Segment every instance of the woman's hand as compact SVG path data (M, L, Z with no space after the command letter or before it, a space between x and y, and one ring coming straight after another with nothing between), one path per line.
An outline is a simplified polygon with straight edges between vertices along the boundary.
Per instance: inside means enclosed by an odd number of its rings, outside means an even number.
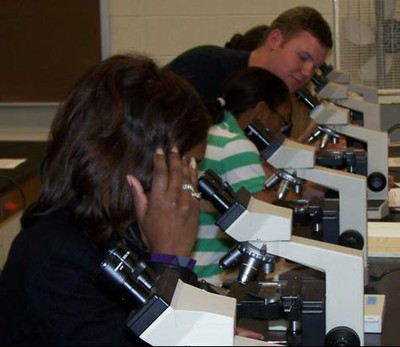
M307 143L307 140L316 129L318 125L313 119L310 119L310 121L308 125L301 135L297 138L297 141L301 143Z
M243 328L237 327L236 330L235 334L239 336L260 340L264 340L264 336L261 334L257 332Z
M200 205L199 200L188 192L182 189L182 184L192 184L196 191L198 185L196 163L192 157L189 163L181 158L176 148L173 148L167 157L161 149L157 150L154 157L154 167L151 191L146 195L139 181L131 175L126 176L132 189L139 227L149 246L151 252L183 256L190 256L198 232Z

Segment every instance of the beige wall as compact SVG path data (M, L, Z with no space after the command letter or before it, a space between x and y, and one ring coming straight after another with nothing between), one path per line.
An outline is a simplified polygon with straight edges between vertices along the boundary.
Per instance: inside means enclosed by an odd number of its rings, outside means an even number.
M274 0L109 0L110 30L110 46L111 54L135 51L149 55L161 64L165 64L182 51L200 44L210 44L223 45L235 32L243 32L253 26L260 24L268 24L281 12L291 7L299 5L307 5L315 8L321 12L333 29L333 0L313 0L305 1L283 0L278 1Z
M202 44L214 44L222 46L236 32L242 33L255 25L268 24L279 14L290 7L301 5L307 5L318 9L330 25L333 33L333 0L314 0L304 1L282 0L146 0L109 0L110 54L129 52L133 51L147 54L163 66L178 54L192 47ZM293 135L297 136L303 132L309 122L308 111L299 104L293 124ZM333 62L329 58L327 62Z
M306 1L282 0L131 0L101 0L103 21L105 41L104 55L134 51L147 54L163 65L185 50L200 44L210 44L223 45L236 32L243 32L256 25L264 23L268 24L281 12L291 7L299 5L309 5L319 10L330 24L333 30L333 0L312 0ZM19 103L10 105L0 103L0 140L25 140L40 141L47 140L48 130L57 106L53 103L37 104Z

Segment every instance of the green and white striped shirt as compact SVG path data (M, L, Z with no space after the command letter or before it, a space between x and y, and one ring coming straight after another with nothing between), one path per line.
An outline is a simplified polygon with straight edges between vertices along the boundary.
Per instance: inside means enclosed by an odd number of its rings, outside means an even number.
M205 156L199 166L199 171L203 172L208 169L212 169L220 176L222 180L227 182L236 193L243 186L251 193L255 193L262 190L263 184L267 178L261 164L261 159L258 151L255 145L249 140L241 129L236 119L232 114L225 112L224 121L210 128L207 141L207 146ZM204 279L210 283L218 285L233 276L219 267L219 261L235 244L234 240L215 225L216 220L220 217L220 213L216 210L212 211L207 208L202 210L200 216L200 228L192 256L196 261L196 265L194 269L199 279Z

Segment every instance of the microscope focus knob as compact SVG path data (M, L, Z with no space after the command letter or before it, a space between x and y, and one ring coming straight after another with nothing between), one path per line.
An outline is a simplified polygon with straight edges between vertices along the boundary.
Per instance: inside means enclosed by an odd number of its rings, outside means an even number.
M361 343L359 337L356 332L352 328L342 326L331 329L325 337L325 341L324 346L360 346Z
M387 181L386 176L379 172L374 172L370 174L369 173L367 180L367 185L369 189L375 192L377 192L381 191L386 187Z
M362 235L358 231L352 230L347 230L342 233L341 233L339 237L338 242L339 245L355 249L362 250L364 246L364 239Z

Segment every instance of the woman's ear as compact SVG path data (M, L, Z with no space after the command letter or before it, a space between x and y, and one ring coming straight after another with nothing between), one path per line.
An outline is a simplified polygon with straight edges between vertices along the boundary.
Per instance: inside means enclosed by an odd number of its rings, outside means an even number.
M271 110L270 108L265 101L261 101L256 104L255 111L257 118L267 121L271 114Z

